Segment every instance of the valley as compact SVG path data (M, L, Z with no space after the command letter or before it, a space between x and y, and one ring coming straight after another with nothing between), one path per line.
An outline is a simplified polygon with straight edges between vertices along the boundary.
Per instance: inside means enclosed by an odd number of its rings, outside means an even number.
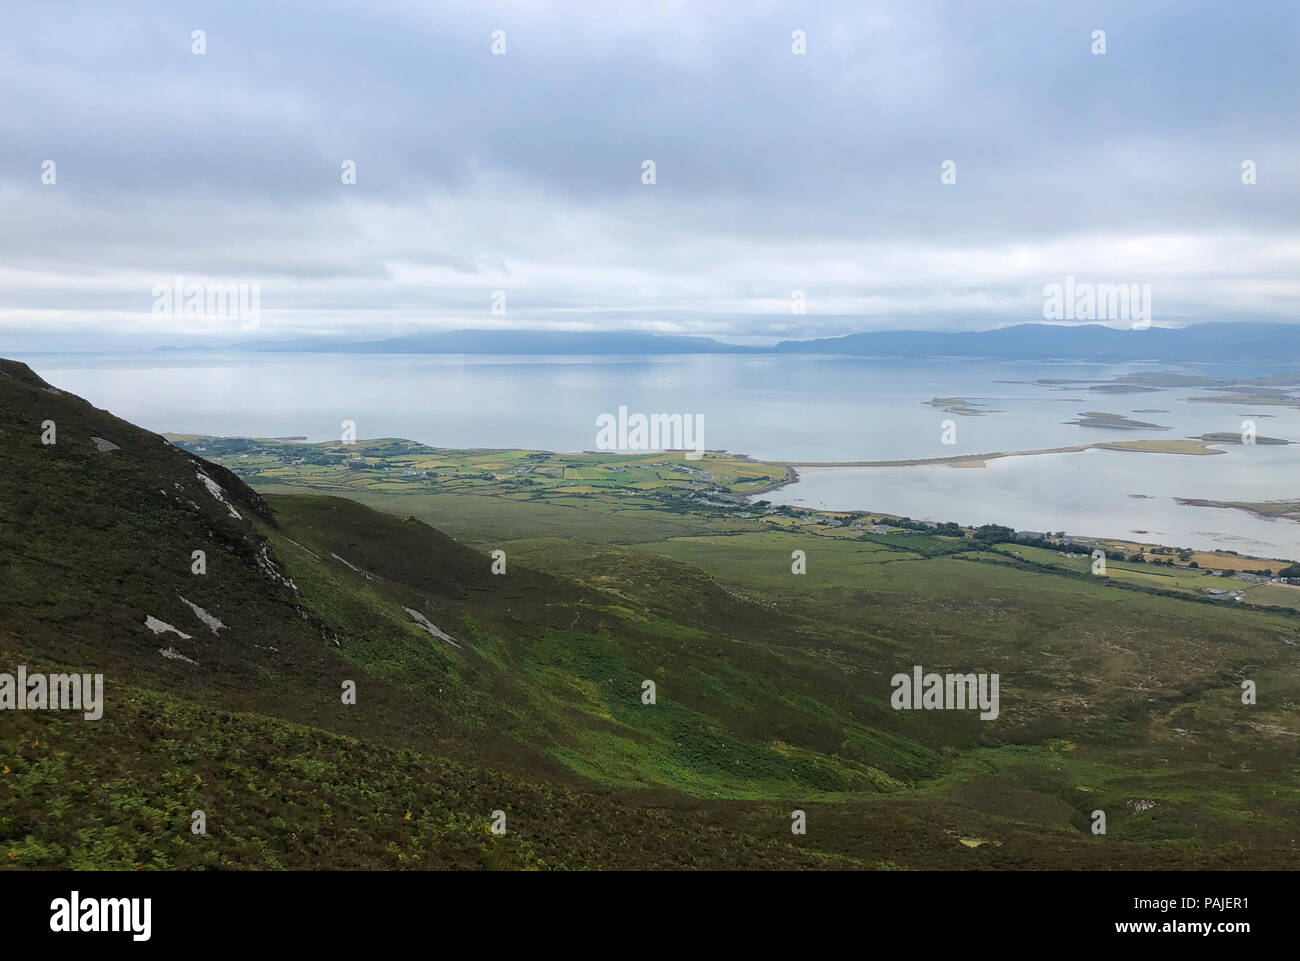
M390 439L345 445L159 436L95 408L13 362L0 362L1 668L104 674L103 719L50 711L0 713L0 864L14 868L844 868L886 870L994 868L1283 868L1293 863L1300 614L1288 606L1215 602L1199 593L1206 570L1115 561L1100 578L1055 551L1019 543L994 525L931 531L900 517L765 506L760 493L787 478L788 467L709 450L703 457L448 450ZM942 673L999 675L1001 706L994 719L959 710L894 711L890 679L916 665ZM57 444L41 444L42 421L58 423ZM807 813L807 834L790 834L793 810ZM207 835L189 832L194 810L206 812ZM164 639L145 626L149 617L175 627ZM1107 812L1107 834L1091 833L1094 811ZM1243 704L1242 681L1257 685L1258 702ZM494 575L491 551L504 551L507 572ZM193 573L193 551L205 551L206 573ZM655 681L656 703L642 701L643 681ZM806 574L791 573L794 553L806 557Z

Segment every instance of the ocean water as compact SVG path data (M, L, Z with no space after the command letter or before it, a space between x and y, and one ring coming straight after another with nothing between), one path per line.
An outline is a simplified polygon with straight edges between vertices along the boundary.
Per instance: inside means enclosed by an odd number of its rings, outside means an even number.
M445 448L528 448L570 451L595 449L597 416L618 411L703 415L705 446L779 461L899 460L1052 448L1117 440L1185 437L1211 432L1241 432L1243 419L1254 419L1259 434L1300 441L1300 412L1289 408L1188 402L1186 398L1211 393L1200 387L1117 394L1089 390L1087 384L1035 385L1037 379L1104 381L1135 371L1174 369L1217 376L1252 376L1269 371L1231 367L980 361L965 359L901 360L820 356L718 355L585 357L195 353L157 353L124 355L20 355L48 381L157 432L338 439L343 420L355 421L358 438L402 437ZM1293 446L1229 446L1218 456L1089 451L990 460L985 467L799 468L800 481L764 496L775 502L841 509L865 509L961 523L1002 523L1016 528L1135 538L1202 549L1223 548L1287 559L1300 559L1300 524L1259 519L1243 512L1179 505L1175 497L1257 501L1300 498L1300 444ZM1068 424L1086 410L1118 414L1170 428L1121 431ZM980 417L949 413L925 403L936 397L963 397L983 405ZM955 444L943 444L944 421L955 424Z

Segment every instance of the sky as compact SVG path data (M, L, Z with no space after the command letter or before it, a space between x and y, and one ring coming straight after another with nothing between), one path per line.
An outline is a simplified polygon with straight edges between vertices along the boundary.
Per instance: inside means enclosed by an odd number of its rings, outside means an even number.
M6 5L0 35L0 344L209 343L322 334L367 339L426 329L501 328L656 331L758 344L879 329L979 329L1043 320L1044 285L1064 282L1150 284L1153 324L1300 320L1300 5L1293 2L844 2L371 2L74 2ZM256 317L166 309L159 287L243 283L258 294Z

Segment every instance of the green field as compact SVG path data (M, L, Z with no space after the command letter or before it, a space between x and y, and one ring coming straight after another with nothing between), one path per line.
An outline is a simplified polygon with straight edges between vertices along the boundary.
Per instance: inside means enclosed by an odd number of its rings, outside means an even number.
M55 710L0 714L0 863L11 868L751 868L1290 868L1300 800L1292 747L1300 733L1300 614L1279 604L1280 585L1250 586L1265 607L1200 597L1202 584L1234 582L1189 567L1109 562L1107 577L1089 574L1089 560L1007 541L1001 528L928 531L876 514L775 509L745 495L786 478L786 469L715 452L689 463L678 454L635 457L442 450L391 440L337 446L175 437L176 446L46 386L20 365L0 364L0 545L7 560L0 600L0 665L103 672L108 690L102 722ZM984 721L973 710L894 710L890 678L919 664L927 671L996 673L1002 680L998 718ZM39 443L41 418L58 420L58 444ZM791 811L807 811L808 834L791 835ZM191 811L206 811L208 835L189 832ZM146 615L189 635L151 633ZM207 573L193 574L191 552L207 551ZM1107 812L1107 834L1090 831L1095 810ZM494 810L506 813L507 834L490 832ZM356 683L356 704L341 702L342 682ZM1242 704L1245 680L1257 685L1258 703ZM222 620L212 632L189 604ZM505 551L506 572L493 574L493 551ZM108 438L120 449L101 453L89 438Z

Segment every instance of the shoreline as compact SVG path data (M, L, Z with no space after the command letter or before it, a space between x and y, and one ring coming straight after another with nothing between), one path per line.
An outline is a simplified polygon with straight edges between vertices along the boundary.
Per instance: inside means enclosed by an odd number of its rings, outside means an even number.
M1300 523L1300 502L1292 500L1281 500L1250 502L1246 501L1223 501L1210 499L1175 497L1175 501L1182 506L1202 507L1215 509L1238 510L1263 520L1273 522L1280 520L1287 520Z
M1073 453L1096 449L1126 452L1166 453L1190 456L1209 456L1227 453L1211 445L1231 442L1196 438L1186 440L1105 442L1048 449L888 461L836 462L765 462L786 467L789 472L788 479L743 496L751 504L758 494L784 487L801 479L796 467L829 469L876 468L947 465L956 468L983 468L986 460L1054 453ZM1274 501L1266 505L1242 502L1218 502L1195 498L1174 497L1179 505L1241 510L1245 513L1270 522L1285 519L1300 523L1300 501ZM1080 535L1096 542L1135 548L1144 545L1190 550L1199 555L1213 556L1218 552L1203 548L1182 548L1174 544L1132 540L1130 536ZM884 518L902 516L866 508L847 510L808 506L807 511L823 514L869 513ZM1295 563L1297 559L1258 554L1230 553L1239 559L1264 563Z
M1048 454L1081 452L1094 449L1146 453L1162 453L1189 456L1219 455L1226 452L1213 448L1212 444L1222 444L1226 441L1180 440L1124 441L1106 442L1024 451L1001 451L981 454L953 455L945 457L895 460L834 462L782 461L766 461L779 466L814 468L862 468L928 466L944 464L951 465L982 466L987 460Z
M801 476L792 464L782 464L778 462L765 462L777 466L784 466L786 470L786 478L776 481L742 495L746 498L756 497L798 482Z

